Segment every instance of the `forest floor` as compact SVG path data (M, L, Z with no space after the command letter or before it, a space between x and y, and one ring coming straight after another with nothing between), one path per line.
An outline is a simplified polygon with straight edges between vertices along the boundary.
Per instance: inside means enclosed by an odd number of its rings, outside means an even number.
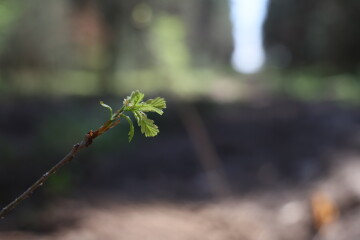
M183 111L178 109L181 104L170 102L166 121L158 119L162 131L160 136L150 141L141 139L140 135L136 135L134 147L128 147L124 141L115 142L126 128L120 129L120 134L112 133L97 141L93 148L67 167L70 171L56 182L48 185L35 194L33 199L45 205L41 208L29 201L0 223L0 239L8 240L57 239L67 240L118 239L134 240L141 239L179 239L302 240L314 239L325 240L351 240L360 238L359 224L360 220L360 113L357 105L344 105L332 102L301 102L288 99L260 99L253 101L230 104L217 104L209 102L202 102L192 105L201 118L199 124L206 129L205 139L210 144L195 146L200 132L196 130L192 138L188 136L189 127L184 119L180 117ZM39 152L30 152L37 149L45 159L57 159L64 150L53 146L72 146L74 130L70 123L79 121L83 115L77 112L99 114L89 108L95 101L82 100L58 101L50 103L32 102L2 103L3 114L0 120L3 136L23 146L23 152L6 152L8 158L14 159L15 163L4 162L5 168L0 169L2 186L2 199L19 191L51 164L33 161L32 167L39 170L31 175L28 170L30 165L24 165L19 159L35 160ZM222 171L225 185L229 190L226 196L221 196L209 180L214 172L204 171L204 162L198 161L204 151L219 162L217 171ZM62 142L47 135L50 129L69 141ZM55 196L43 189L63 190L65 197ZM17 116L30 124L17 129ZM73 188L67 192L62 187L68 181ZM95 123L91 121L80 127L83 131ZM15 181L9 171L24 177ZM39 105L45 110L40 114ZM73 109L66 113L66 108ZM13 140L8 136L16 136Z

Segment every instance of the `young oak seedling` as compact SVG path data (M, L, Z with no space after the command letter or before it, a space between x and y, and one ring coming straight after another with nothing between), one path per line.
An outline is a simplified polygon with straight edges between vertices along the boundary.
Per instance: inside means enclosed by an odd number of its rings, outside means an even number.
M87 133L82 141L74 145L70 152L59 162L43 175L23 193L0 211L0 219L4 218L4 216L17 206L20 203L31 195L38 187L42 186L45 181L58 170L73 159L78 151L91 145L94 139L120 123L121 118L124 118L129 122L130 128L128 135L130 143L134 135L134 125L131 119L128 115L129 112L133 114L142 133L147 137L154 137L159 133L159 129L152 120L147 117L147 112L154 112L162 115L163 111L166 107L166 102L164 98L157 97L157 98L144 101L144 94L137 90L132 92L131 95L124 99L122 107L114 113L111 107L102 102L99 103L110 111L110 119L107 121L95 131L91 130Z

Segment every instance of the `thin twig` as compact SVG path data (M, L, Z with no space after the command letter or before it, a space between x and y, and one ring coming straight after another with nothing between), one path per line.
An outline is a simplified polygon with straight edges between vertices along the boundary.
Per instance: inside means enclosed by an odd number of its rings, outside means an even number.
M75 144L69 153L59 162L43 175L23 193L0 211L0 219L4 218L4 216L16 207L20 203L27 198L38 188L52 175L58 170L73 159L78 151L91 145L94 139L120 123L120 118L125 117L129 123L130 126L129 137L130 142L134 134L134 127L132 121L124 112L132 112L136 119L138 124L141 128L141 132L147 137L151 137L156 136L159 132L158 127L154 124L153 120L147 118L146 112L155 112L161 115L164 113L162 109L166 108L166 103L165 99L158 97L154 99L150 99L145 102L143 101L144 94L137 90L132 92L131 95L124 99L122 107L114 113L111 107L101 102L100 103L102 106L110 110L110 120L106 121L100 128L95 131L90 130L85 136L85 138L79 143Z
M99 129L95 131L91 131L85 135L84 139L79 143L75 144L69 153L60 161L48 171L44 174L33 184L24 192L0 211L0 219L3 219L7 213L8 213L12 210L20 203L24 200L28 198L36 189L43 185L46 180L57 171L66 164L73 160L73 159L79 150L86 148L91 145L94 139L102 134L111 128L115 126L120 122L118 118L116 119L107 121L106 123L102 125Z

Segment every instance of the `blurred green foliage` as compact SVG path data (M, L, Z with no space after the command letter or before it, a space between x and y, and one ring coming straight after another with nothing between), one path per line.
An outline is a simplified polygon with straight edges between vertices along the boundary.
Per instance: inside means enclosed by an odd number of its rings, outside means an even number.
M156 65L164 71L169 71L174 72L187 70L190 66L190 58L189 49L187 48L185 36L185 27L183 22L177 17L169 15L161 15L156 18L153 28L151 32L151 37L150 41L157 63Z
M225 96L230 92L233 100L242 99L244 95L252 95L247 88L249 84L243 82L253 77L239 74L230 69L229 60L221 49L227 48L226 41L219 41L230 36L228 17L224 17L228 10L227 2L210 1L206 2L195 1L191 3L173 3L161 1L135 3L130 1L125 1L121 4L110 1L99 6L88 4L85 0L74 5L52 1L25 2L12 0L0 0L0 93L1 97L31 96L94 96L105 95L122 96L135 88L150 94L162 92L175 97L186 98L206 97L218 99L218 95ZM304 100L325 100L358 101L359 79L360 73L350 72L327 74L301 67L302 68L273 71L268 69L254 77L262 80L261 84L267 92L278 93ZM288 11L270 16L268 32L274 28L273 34L285 27L286 33L295 29L273 23L276 19L289 15ZM275 12L288 7L295 11L297 5L310 4L308 0L304 3L275 3ZM196 61L211 53L218 59L221 64L215 64L208 59L200 64ZM295 20L302 22L302 16L299 12ZM305 53L305 47L299 49L299 54ZM318 42L323 40L311 34ZM50 19L42 26L43 19ZM288 52L292 57L296 57L292 51ZM40 7L49 9L41 12ZM124 15L118 16L119 10ZM102 13L105 19L99 18ZM202 50L209 54L201 54ZM68 15L72 10L74 15ZM97 64L88 64L89 61Z
M348 73L332 75L327 75L313 69L308 69L304 68L301 70L292 70L283 72L275 71L270 71L265 74L269 77L270 84L269 85L269 91L271 91L275 94L285 95L292 98L305 101L336 101L346 103L360 103L360 75Z
M18 0L1 0L0 3L0 51L4 48L4 44L6 39L8 36L9 32L15 21L20 16L21 12L21 6Z

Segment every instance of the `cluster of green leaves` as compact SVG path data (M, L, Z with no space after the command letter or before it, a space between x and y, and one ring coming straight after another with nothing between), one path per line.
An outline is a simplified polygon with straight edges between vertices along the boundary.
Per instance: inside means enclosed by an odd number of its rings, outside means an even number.
M126 97L123 102L123 106L119 110L114 113L111 107L105 104L101 100L100 104L104 107L109 109L110 113L110 120L114 121L122 117L126 119L130 125L129 136L129 142L131 141L134 135L134 125L132 120L125 112L131 112L134 116L140 128L142 133L147 137L151 137L156 136L159 132L158 126L154 122L153 120L149 119L146 113L149 112L154 112L163 115L163 109L166 108L166 102L164 98L158 97L154 99L150 99L146 101L143 101L145 95L138 90L132 92L130 96Z

